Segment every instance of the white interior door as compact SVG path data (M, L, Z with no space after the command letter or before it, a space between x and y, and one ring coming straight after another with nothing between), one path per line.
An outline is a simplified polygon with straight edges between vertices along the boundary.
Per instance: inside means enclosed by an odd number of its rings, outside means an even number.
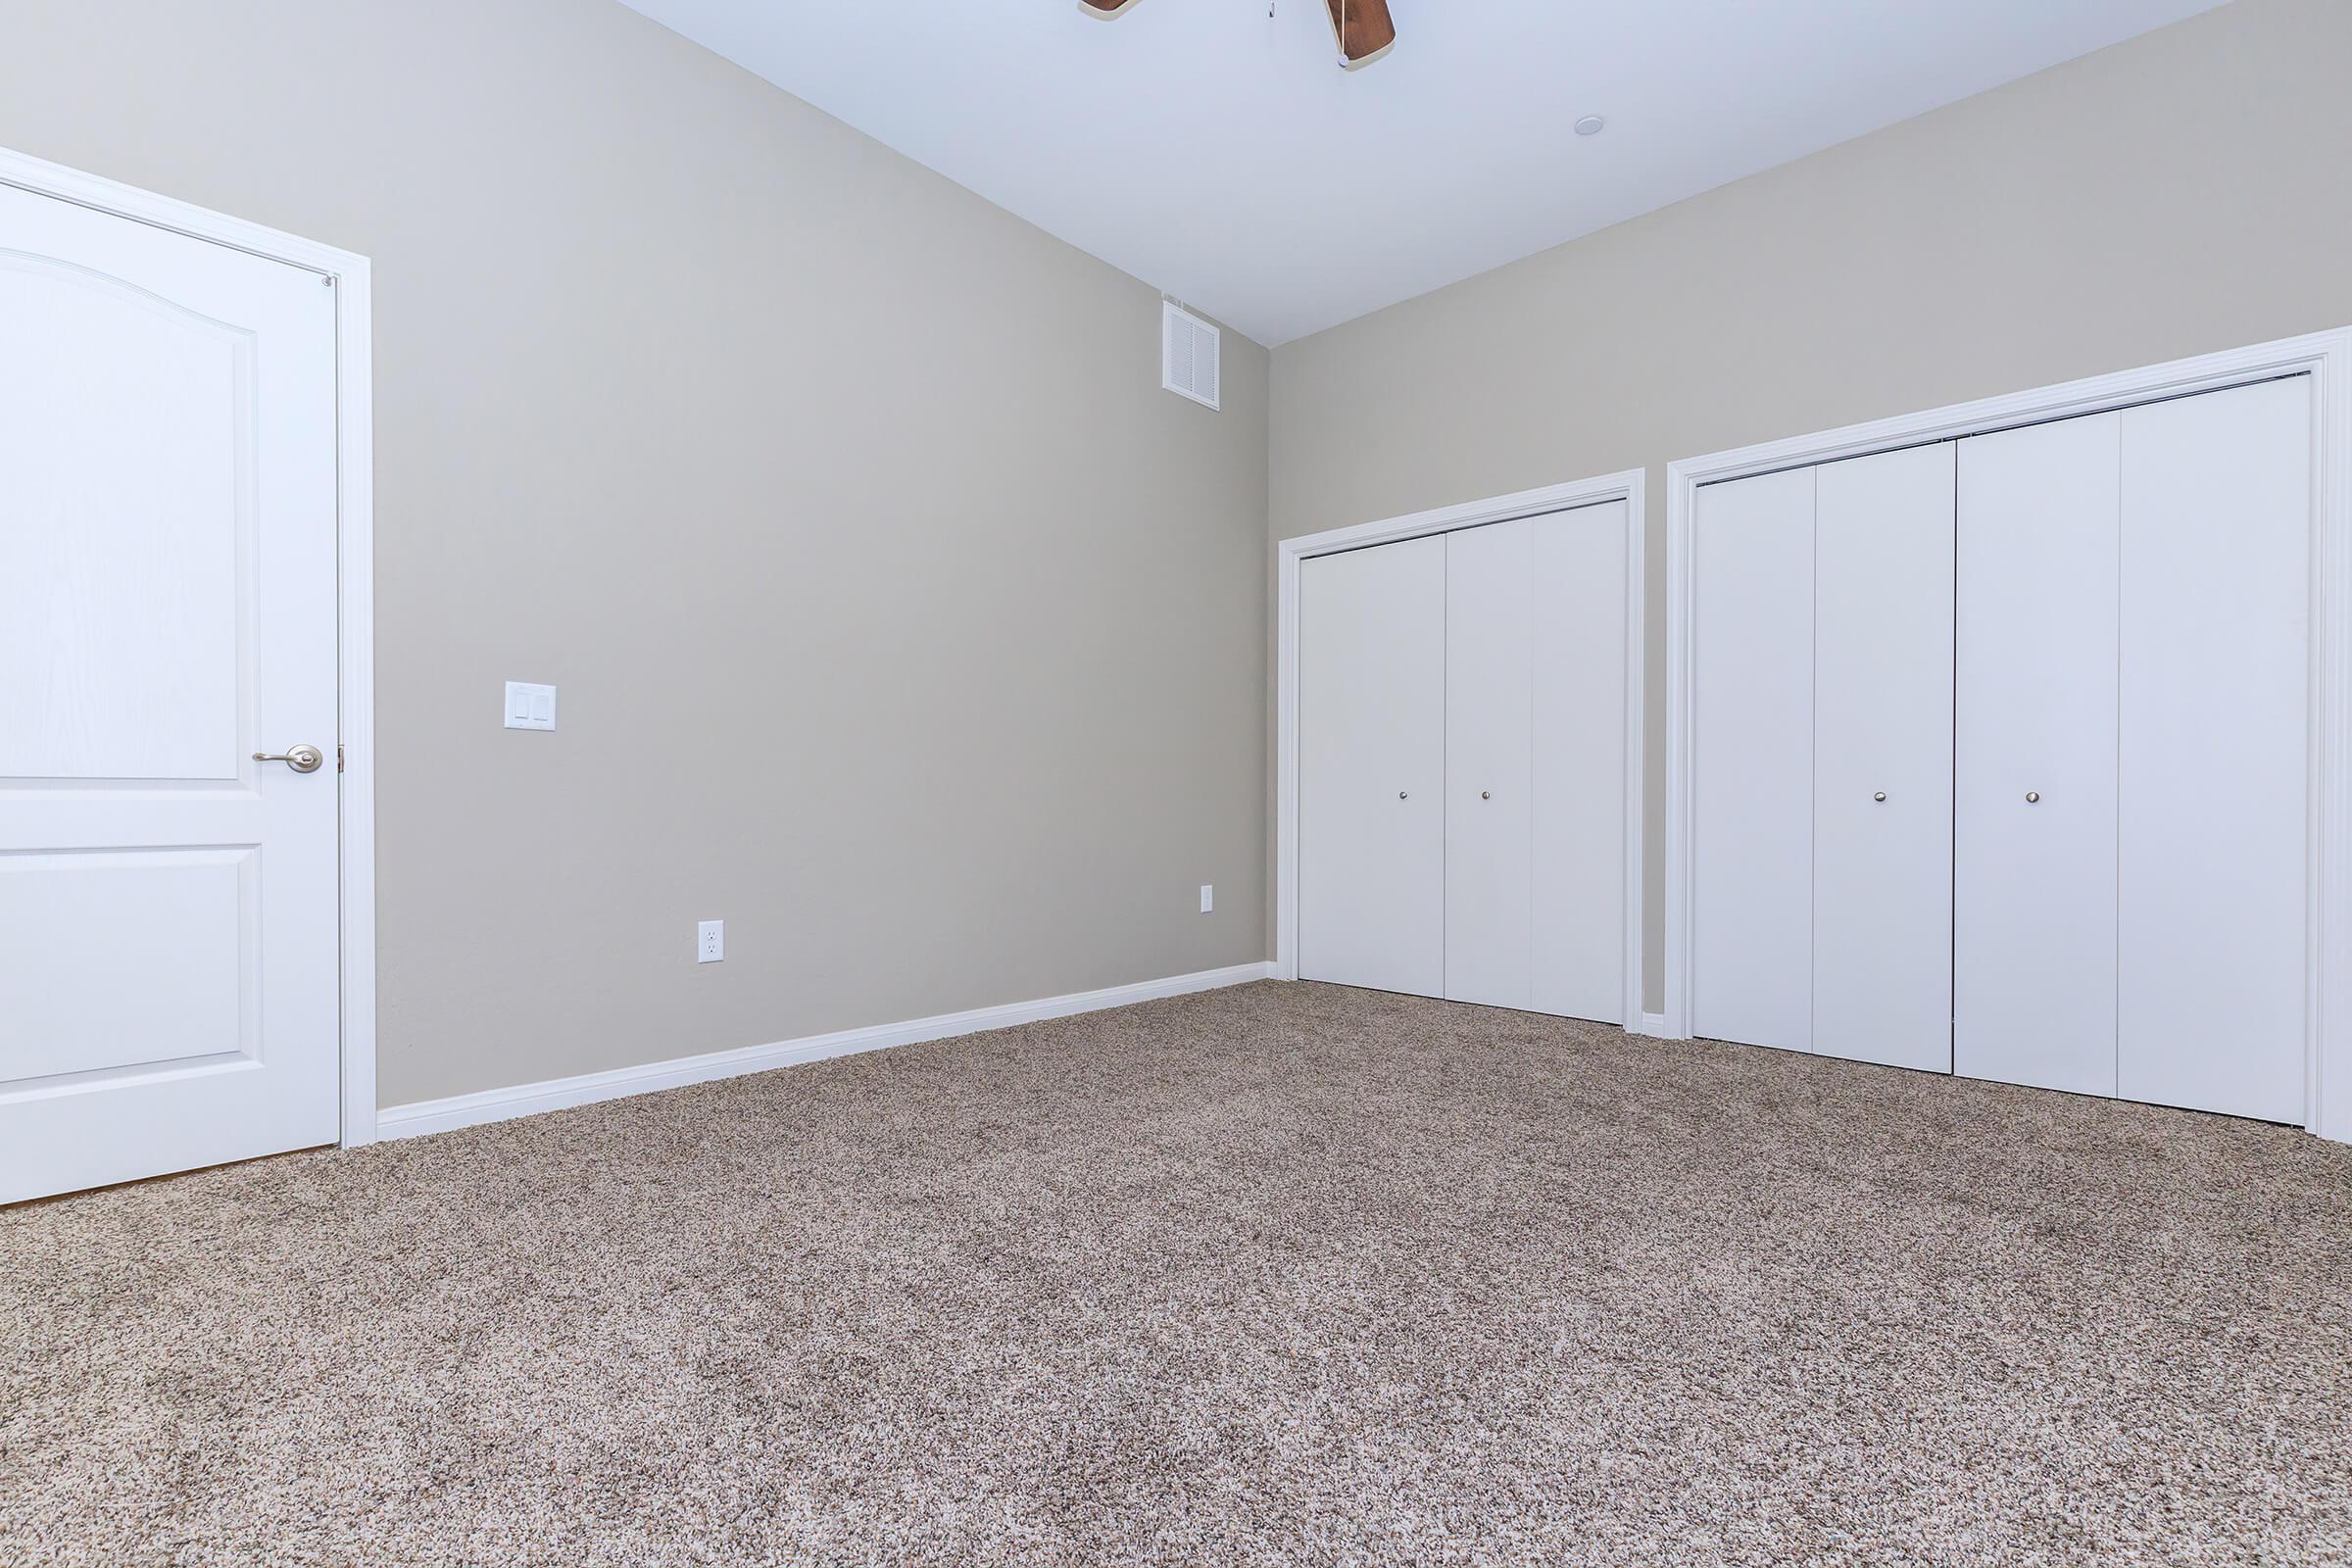
M1446 751L1445 995L1451 1000L1524 1008L1533 1002L1533 644L1535 610L1533 574L1535 518L1455 531L1446 536Z
M1951 1068L1952 689L1955 452L1949 442L1825 465L1818 470L1814 628L1814 848L1812 1049L1819 1054L1940 1072Z
M318 274L17 188L0 187L0 1200L13 1200L334 1141L338 1128L334 299ZM308 777L251 754L318 745L326 763Z
M1628 996L1626 934L1628 669L1628 504L1621 500L1534 519L1532 529L1533 634L1532 863L1533 881L1532 1004L1538 1011L1632 1025L1640 995Z
M1298 649L1298 968L1302 978L1433 996L1445 991L1446 540L1430 537L1303 561L1300 564Z
M1694 619L1692 858L1694 874L1690 923L1692 1027L1697 1036L1801 1050L1811 1046L1815 469L1809 467L1705 486L1697 492L1692 527Z
M2116 1094L2120 416L2106 413L1960 441L1957 570L1954 944L1954 1067L1963 1075L2091 1094Z
M2126 1098L2292 1122L2304 1119L2307 946L2312 396L2307 378L2298 377L2126 410L2122 416L2119 1093Z

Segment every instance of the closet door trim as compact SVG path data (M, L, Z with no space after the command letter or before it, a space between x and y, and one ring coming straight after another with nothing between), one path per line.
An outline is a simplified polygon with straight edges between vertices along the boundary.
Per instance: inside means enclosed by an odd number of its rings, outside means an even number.
M2309 857L2305 1125L2322 1136L2352 1143L2352 327L2203 356L1670 463L1666 487L1664 1011L1650 1033L1690 1039L1692 791L1693 519L1697 490L1707 484L2297 375L2310 376L2313 425L2312 704Z
M1644 732L1646 469L1635 468L1567 483L1281 540L1276 544L1275 592L1277 684L1274 875L1274 974L1284 980L1298 978L1298 612L1300 564L1315 557L1620 501L1626 503L1625 651L1624 817L1623 1026L1642 1028ZM1658 1033L1654 1016L1646 1032Z

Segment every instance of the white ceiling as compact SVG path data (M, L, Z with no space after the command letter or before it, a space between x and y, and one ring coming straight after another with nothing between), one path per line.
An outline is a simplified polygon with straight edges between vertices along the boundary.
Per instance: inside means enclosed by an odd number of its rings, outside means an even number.
M1383 59L1342 72L1324 1L1246 0L1140 0L1119 18L1102 21L1068 0L630 0L626 3L1056 235L1274 346L2212 7L2219 0L1391 0L1399 41ZM1569 127L1588 112L1608 117L1604 133L1582 140Z

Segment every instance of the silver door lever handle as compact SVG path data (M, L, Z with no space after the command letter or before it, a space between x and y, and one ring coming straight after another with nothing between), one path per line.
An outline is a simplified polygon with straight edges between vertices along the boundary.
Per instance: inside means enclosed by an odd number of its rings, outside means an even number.
M252 753L255 761L284 761L297 773L316 772L322 764L323 755L318 748L306 743L294 746L285 754Z

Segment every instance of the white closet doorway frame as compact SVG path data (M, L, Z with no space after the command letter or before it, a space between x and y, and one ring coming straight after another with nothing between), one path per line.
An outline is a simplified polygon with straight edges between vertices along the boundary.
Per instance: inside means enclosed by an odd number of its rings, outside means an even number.
M372 560L371 273L368 258L0 147L0 183L318 272L335 288L336 370L337 740L342 753L339 782L339 905L340 1144L349 1148L377 1140Z
M1626 504L1626 689L1623 956L1622 1025L1638 1029L1642 1011L1643 837L1642 833L1646 473L1638 468L1421 513L1284 539L1277 546L1277 743L1275 978L1298 980L1298 629L1300 565L1309 558L1621 501Z
M1691 538L1696 493L1703 485L2295 375L2310 376L2313 413L2312 699L2306 994L2306 1127L2324 1137L2352 1143L2352 327L2251 346L1670 463L1667 469L1664 974L1664 1037L1690 1039L1692 858L1693 638L1695 628Z

